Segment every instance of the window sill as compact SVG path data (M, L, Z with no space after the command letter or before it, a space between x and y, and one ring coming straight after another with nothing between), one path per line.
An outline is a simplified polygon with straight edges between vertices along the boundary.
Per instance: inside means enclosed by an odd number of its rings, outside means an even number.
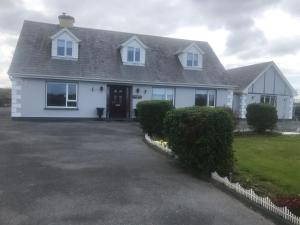
M75 108L65 107L45 107L44 110L79 110L79 108Z
M52 59L67 60L74 61L78 61L78 58L77 58L70 56L52 56Z
M132 62L123 62L124 65L133 66L144 66L146 65L142 63Z
M196 70L200 71L204 68L200 67L186 66L185 66L184 69L189 70Z

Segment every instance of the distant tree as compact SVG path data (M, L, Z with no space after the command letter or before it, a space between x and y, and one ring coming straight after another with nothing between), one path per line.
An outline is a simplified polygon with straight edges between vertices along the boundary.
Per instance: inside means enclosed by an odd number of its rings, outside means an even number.
M10 106L11 102L11 89L7 88L0 88L0 107L9 106Z

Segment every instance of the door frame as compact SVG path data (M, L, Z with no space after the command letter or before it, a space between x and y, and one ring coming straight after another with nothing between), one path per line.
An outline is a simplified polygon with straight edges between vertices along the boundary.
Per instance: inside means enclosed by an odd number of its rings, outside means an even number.
M109 119L123 119L127 120L131 118L132 99L132 87L131 85L117 84L107 84L107 94L106 109L107 107L106 113L106 117ZM110 108L110 102L111 98L110 93L111 87L113 87L114 86L129 88L126 90L128 90L126 94L126 117L124 118L112 118L110 114L111 109Z

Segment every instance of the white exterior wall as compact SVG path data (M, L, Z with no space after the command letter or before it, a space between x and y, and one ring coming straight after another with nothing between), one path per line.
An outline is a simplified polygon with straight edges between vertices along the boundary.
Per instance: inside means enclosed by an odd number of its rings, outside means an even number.
M63 118L67 117L72 118L97 118L96 107L106 108L106 91L107 89L105 84L99 83L78 82L78 100L77 102L78 106L78 110L68 109L46 109L46 80L21 79L18 83L20 85L21 89L20 93L21 97L20 102L22 106L16 110L23 117L59 117ZM103 87L103 91L99 91L101 86ZM15 115L12 113L13 118L19 115ZM105 117L106 113L104 111L103 116ZM13 87L13 93L15 90Z
M217 91L216 106L221 107L227 107L232 108L233 104L233 91L231 90L222 89L218 89Z
M177 87L175 91L175 107L178 108L194 106L195 104L195 88L189 88Z
M107 85L108 84L96 82L73 82L78 84L78 91L77 100L78 109L69 109L62 108L60 109L46 108L46 80L38 79L23 79L20 78L16 79L12 79L12 117L45 118L94 118L98 118L96 111L96 107L104 108L103 118L106 118L107 96L109 95ZM136 104L141 101L152 99L152 91L153 87L171 88L173 87L141 85L132 85L131 89L132 91L131 96L130 109L132 117L134 117L134 109L136 109ZM176 108L195 106L195 88L181 87L174 87L174 103ZM216 92L216 106L223 106L232 107L233 94L232 90L218 89ZM71 81L58 81L56 82L66 83ZM209 87L204 90L214 90ZM100 91L100 87L104 87L102 91ZM49 80L49 82L53 82L53 80ZM137 89L139 89L138 94Z

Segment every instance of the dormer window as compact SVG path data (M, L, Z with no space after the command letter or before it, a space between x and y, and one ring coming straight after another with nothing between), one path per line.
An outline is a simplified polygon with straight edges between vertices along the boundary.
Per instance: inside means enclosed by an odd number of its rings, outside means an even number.
M73 43L72 41L68 41L60 39L58 39L57 42L57 56L65 56L72 57L73 47Z
M140 61L140 48L128 47L127 48L127 61L130 62L134 62L139 63Z
M51 56L54 58L60 59L73 60L77 60L78 58L78 47L80 40L72 33L66 28L63 28L58 32L50 37L52 40Z
M120 44L120 52L122 61L124 65L135 66L144 66L145 64L146 56L146 52L147 46L136 36L132 36L131 38L124 42Z
M178 56L179 60L182 65L182 66L184 69L193 70L202 70L203 62L203 57L204 53L200 47L195 43L193 43L183 49L177 51L176 53Z
M193 67L198 67L198 54L196 53L189 53L191 52L187 53L187 66L191 67L195 66Z

